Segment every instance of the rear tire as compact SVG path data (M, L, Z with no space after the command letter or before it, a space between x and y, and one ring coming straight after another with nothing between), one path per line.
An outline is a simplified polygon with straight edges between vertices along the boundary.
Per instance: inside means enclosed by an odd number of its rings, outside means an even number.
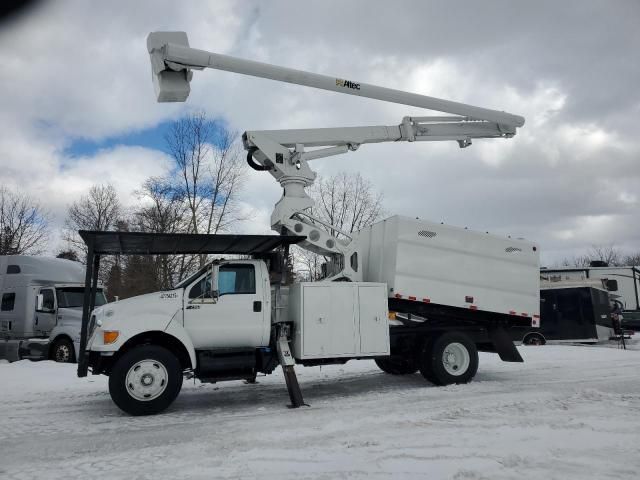
M50 358L55 361L59 363L75 363L75 351L73 343L68 339L63 337L58 339L53 342L51 349Z
M460 332L446 332L433 340L425 343L420 359L420 371L424 378L437 385L461 384L468 383L477 374L478 362L478 352L475 343L466 335Z
M417 372L419 368L415 360L400 355L390 356L391 357L377 358L374 360L376 364L383 372L394 375L402 375L413 374Z
M176 398L181 388L183 378L181 365L177 358L166 348L154 345L142 345L134 348L126 353L116 361L109 377L109 390L113 401L121 410L134 416L143 415L151 415L159 413L166 409Z
M541 335L537 334L530 334L523 339L523 345L538 346L543 345L546 343L544 339Z

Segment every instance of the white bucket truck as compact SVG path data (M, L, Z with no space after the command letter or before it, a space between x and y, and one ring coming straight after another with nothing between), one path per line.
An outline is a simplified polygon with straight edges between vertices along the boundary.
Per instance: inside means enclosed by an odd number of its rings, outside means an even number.
M120 408L132 414L155 414L170 405L180 390L183 374L212 382L229 379L253 379L257 373L270 373L281 364L294 407L303 404L293 368L294 364L315 365L345 362L350 359L374 358L381 370L395 375L418 372L436 384L466 383L474 377L478 366L478 350L495 351L506 361L522 361L506 330L513 325L537 325L539 321L539 251L534 243L396 216L355 234L344 233L310 215L313 202L304 191L317 176L308 165L311 160L346 153L368 143L408 141L456 141L464 149L475 138L511 138L525 121L519 116L346 80L249 61L189 48L184 32L155 32L147 37L158 101L185 101L193 69L214 68L446 112L454 116L436 117L405 117L400 125L244 132L243 139L250 167L270 173L285 190L271 217L272 228L284 237L295 236L302 247L330 258L330 276L323 282L294 284L290 288L270 279L271 268L262 259L214 261L173 290L146 295L97 308L83 326L87 355L79 364L78 375L107 373L111 397ZM91 253L161 253L161 241L143 248L140 233L130 250L116 248L130 242L125 232L105 243L116 249L100 248L99 234L85 233ZM166 244L189 245L186 239L166 238ZM219 252L265 254L227 247ZM184 246L173 253L195 253ZM88 268L100 261L87 260ZM86 279L96 274L87 270Z
M81 312L84 288L84 267L80 263L64 259L20 255L0 256L0 357L13 361L21 359L50 359L60 362L75 362L79 352L81 321ZM96 306L106 303L102 291L98 291L96 298Z

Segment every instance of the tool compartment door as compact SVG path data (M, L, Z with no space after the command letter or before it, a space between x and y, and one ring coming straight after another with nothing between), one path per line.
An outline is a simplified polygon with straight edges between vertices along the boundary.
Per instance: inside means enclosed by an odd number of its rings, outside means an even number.
M377 284L379 285L359 285L358 289L359 303L360 351L363 354L389 354L390 350L389 339L389 330L387 306L386 289L385 285Z
M339 285L329 283L325 285L304 286L304 312L303 353L304 357L326 357L350 355L355 354L355 322L354 307L356 290L352 286L343 284Z

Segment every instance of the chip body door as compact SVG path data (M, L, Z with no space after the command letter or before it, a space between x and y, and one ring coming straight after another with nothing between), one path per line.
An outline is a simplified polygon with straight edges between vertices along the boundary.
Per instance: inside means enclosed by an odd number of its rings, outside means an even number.
M383 355L390 354L388 313L387 306L386 288L384 284L378 284L376 285L359 285L358 289L359 303L360 349L361 354L378 354Z

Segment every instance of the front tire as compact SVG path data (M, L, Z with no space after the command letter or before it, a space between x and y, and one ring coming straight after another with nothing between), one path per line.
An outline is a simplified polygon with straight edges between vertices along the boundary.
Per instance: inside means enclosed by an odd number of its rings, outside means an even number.
M418 366L415 360L397 355L388 357L378 358L374 360L376 364L383 372L394 375L402 375L413 374L418 371Z
M448 332L441 335L433 341L426 342L420 358L420 371L424 378L437 385L461 384L468 383L477 374L478 362L478 352L475 343L465 334L458 332Z
M166 409L176 398L181 388L183 377L180 363L176 357L166 348L154 345L144 345L133 348L118 359L114 365L109 378L109 390L113 401L121 410L132 415L151 415L159 413Z
M65 338L60 338L55 340L51 348L50 358L56 362L63 363L75 363L75 352L73 343L69 339Z

